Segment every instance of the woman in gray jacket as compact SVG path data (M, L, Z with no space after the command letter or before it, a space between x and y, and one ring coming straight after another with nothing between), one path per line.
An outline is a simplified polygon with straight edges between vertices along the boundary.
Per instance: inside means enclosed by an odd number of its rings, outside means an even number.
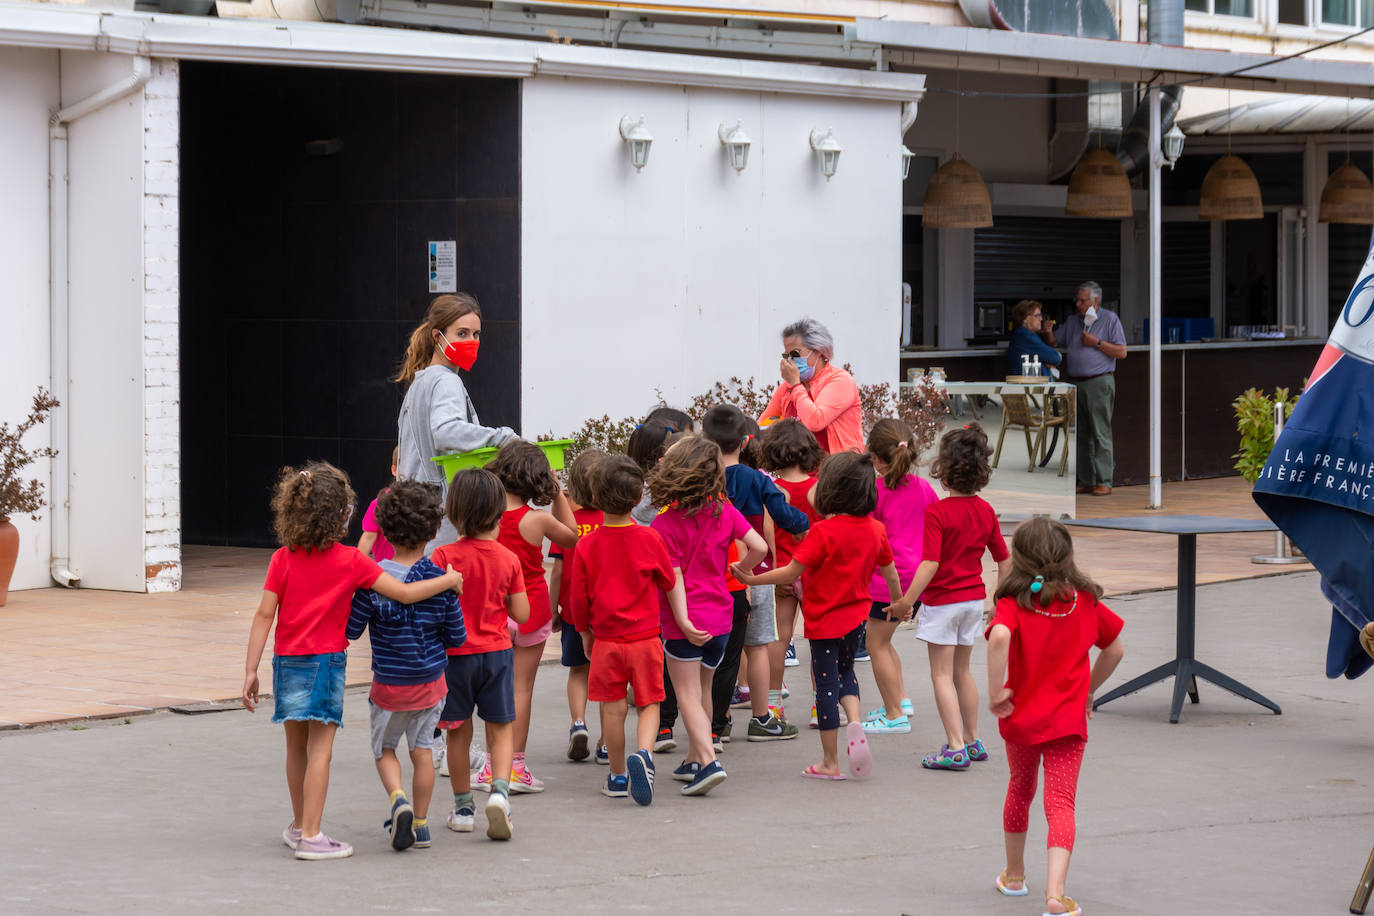
M404 360L395 380L408 386L398 419L398 476L438 485L446 497L446 485L442 469L431 460L435 455L500 445L517 435L507 427L490 428L480 425L479 418L458 371L469 371L476 360L481 334L481 313L479 303L468 293L438 296L431 304L422 323L413 331ZM457 532L446 516L435 539L426 548L427 554L437 547L457 540Z

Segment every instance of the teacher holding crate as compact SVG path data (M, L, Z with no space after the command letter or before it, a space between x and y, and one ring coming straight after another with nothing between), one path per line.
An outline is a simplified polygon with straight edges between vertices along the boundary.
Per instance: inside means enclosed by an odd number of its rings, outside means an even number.
M408 386L398 419L398 476L437 485L446 497L446 481L442 469L432 460L435 455L500 445L517 436L509 427L483 427L459 373L470 370L476 361L481 335L481 310L476 298L467 293L440 295L431 304L424 319L412 333L405 357L394 380ZM428 555L435 547L457 541L457 532L445 513L437 537L425 548Z

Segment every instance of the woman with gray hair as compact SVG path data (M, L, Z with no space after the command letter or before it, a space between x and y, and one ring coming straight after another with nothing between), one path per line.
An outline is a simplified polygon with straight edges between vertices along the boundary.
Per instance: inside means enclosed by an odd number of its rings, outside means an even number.
M809 318L804 318L785 327L782 332L783 352L779 370L782 380L759 421L761 426L782 418L796 418L815 435L821 447L828 453L847 451L862 452L864 447L858 387L850 373L832 364L834 347L833 337L824 324Z

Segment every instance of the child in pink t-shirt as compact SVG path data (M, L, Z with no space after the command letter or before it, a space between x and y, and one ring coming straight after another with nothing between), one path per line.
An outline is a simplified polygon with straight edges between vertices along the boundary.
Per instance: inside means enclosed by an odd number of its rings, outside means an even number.
M746 552L739 565L752 570L767 553L767 544L725 497L725 469L723 457L716 443L694 436L680 438L666 451L649 485L652 504L663 508L651 525L664 538L675 573L684 584L687 612L681 617L669 604L666 597L661 598L660 615L667 668L689 739L689 751L672 777L688 783L682 790L683 795L704 795L727 777L725 771L715 756L711 736L711 690L715 670L722 662L733 621L733 601L726 584L727 554L733 541L742 540Z
M910 619L918 595L923 605L917 620L917 638L927 643L931 678L937 708L947 740L940 750L924 756L921 764L928 769L966 770L972 761L985 761L989 757L977 734L978 691L970 670L971 651L982 627L986 592L982 575L982 555L986 549L997 564L999 584L1011 566L994 508L975 494L986 485L992 473L988 458L993 454L984 431L976 424L947 432L941 439L938 455L930 470L950 494L927 508L921 563L901 600L888 609L890 615Z
M368 556L378 562L395 558L395 550L382 531L376 517L378 503L378 499L374 498L366 510L361 523L362 532L358 544L358 549L363 555ZM390 470L393 480L397 477L398 447L394 448ZM388 492L383 488L382 493Z
M299 859L331 859L352 856L353 847L322 834L321 824L334 736L341 723L347 647L346 631L354 590L369 588L404 605L416 604L450 588L461 592L462 576L451 570L432 579L402 584L357 550L337 543L346 534L356 499L346 474L327 463L317 462L300 469L284 469L272 501L275 533L282 547L273 554L261 598L251 624L242 697L243 705L252 713L258 704L260 687L257 670L270 632L276 623L272 690L275 706L272 722L283 723L286 738L288 782L294 817L281 836Z
M1075 795L1095 692L1110 676L1125 654L1119 636L1124 622L1099 601L1103 589L1075 567L1071 536L1061 523L1037 516L1019 526L1012 541L1012 568L996 592L995 615L988 629L989 708L998 718L1007 753L1010 775L1003 813L1006 865L994 884L1006 896L1027 895L1024 855L1029 816L1041 763L1044 769L1044 807L1048 823L1046 912L1055 916L1082 912L1074 900L1063 893L1075 837ZM1095 663L1089 657L1094 645L1100 650Z
M939 499L930 484L913 473L919 456L913 432L902 420L888 418L877 421L869 435L868 448L879 476L877 483L877 507L871 516L884 525L892 550L900 584L903 589L909 587L921 560L926 510ZM900 657L893 643L893 636L900 621L887 613L889 595L884 577L875 573L869 586L873 605L866 622L867 642L875 681L884 704L868 715L863 724L865 732L872 734L908 734L914 708L905 689Z

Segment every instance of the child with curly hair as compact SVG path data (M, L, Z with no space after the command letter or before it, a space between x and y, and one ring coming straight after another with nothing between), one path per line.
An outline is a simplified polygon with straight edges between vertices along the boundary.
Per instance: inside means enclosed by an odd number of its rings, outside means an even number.
M431 846L427 814L434 787L433 749L436 745L437 726L446 696L446 648L461 646L467 638L457 594L449 590L409 606L380 596L371 590L359 590L354 596L347 628L348 639L357 640L367 628L371 645L373 678L369 698L372 751L379 775L389 796L390 810L386 824L394 850ZM378 561L385 572L406 583L426 581L443 574L423 553L424 547L437 533L442 513L438 487L403 478L378 495L375 517L379 532L392 545L393 557ZM411 799L405 796L397 747L404 737L414 770Z
M967 770L972 761L987 761L988 754L977 734L979 696L969 665L975 639L982 628L986 590L982 575L982 555L986 549L997 564L999 585L1010 570L1009 554L993 507L975 494L986 485L992 472L988 459L992 452L982 428L976 423L944 434L931 470L949 494L926 509L921 563L901 599L887 608L888 615L910 620L918 596L923 606L917 618L917 638L927 642L931 681L938 711L947 741L939 750L923 757L922 766L929 769Z
M517 556L523 570L530 611L529 619L518 626L511 624L514 653L514 680L517 717L514 730L514 762L510 777L511 790L518 794L542 792L545 784L528 770L525 757L531 718L533 688L544 646L553 629L549 586L545 578L543 545L546 539L565 550L577 546L577 521L543 451L533 443L516 438L504 444L486 468L500 479L507 493L497 541ZM475 785L485 791L491 786L492 773L485 767ZM550 512L530 507L530 502L539 507L552 504Z
M1048 916L1079 916L1081 909L1064 891L1075 835L1075 797L1095 692L1116 669L1124 654L1120 636L1123 620L1100 602L1103 589L1075 567L1071 535L1060 522L1037 516L1019 526L1012 540L1012 568L996 591L995 615L987 631L990 711L997 717L1007 752L1010 775L1003 814L1006 863L994 886L1006 896L1026 896L1025 844L1030 811L1042 762L1045 775L1044 806L1048 823L1046 909ZM1095 645L1100 651L1090 668L1090 651Z
M251 712L257 708L260 688L258 669L270 630L276 624L273 664L274 722L283 724L286 739L287 781L294 817L281 836L299 860L344 858L352 855L353 848L324 834L321 829L334 737L341 724L347 648L346 629L354 590L366 587L403 604L415 604L450 589L461 592L463 577L451 569L431 579L403 584L353 547L340 544L357 501L346 474L328 463L316 462L301 468L283 468L272 501L275 533L281 546L271 558L263 592L251 625L241 703Z
M704 795L727 777L717 758L711 731L713 708L712 686L715 674L724 659L735 616L735 603L725 582L728 551L735 540L742 540L747 553L740 563L752 569L766 554L766 543L726 497L726 470L721 451L713 441L688 435L670 445L649 484L651 499L663 509L650 526L661 535L667 547L676 580L681 582L686 595L685 620L680 619L665 595L660 598L660 615L668 672L688 734L689 750L683 762L671 775L685 783L683 795Z

